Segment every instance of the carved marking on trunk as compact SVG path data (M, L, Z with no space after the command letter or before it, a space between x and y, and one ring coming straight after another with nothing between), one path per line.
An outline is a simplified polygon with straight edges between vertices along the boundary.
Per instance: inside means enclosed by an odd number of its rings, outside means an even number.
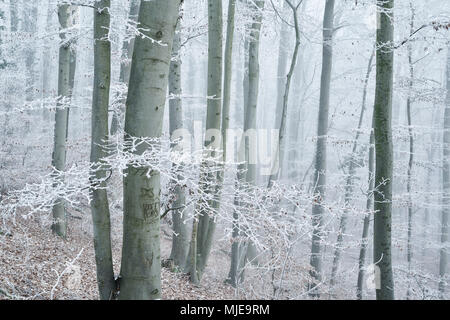
M154 202L156 203L144 203L143 206L143 215L144 221L149 222L151 222L158 219L159 217L159 202Z

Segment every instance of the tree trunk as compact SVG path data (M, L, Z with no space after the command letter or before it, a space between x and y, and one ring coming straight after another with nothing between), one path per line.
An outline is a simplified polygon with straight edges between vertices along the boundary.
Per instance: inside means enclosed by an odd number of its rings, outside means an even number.
M446 274L448 253L448 225L450 206L450 46L448 46L447 67L447 81L446 85L447 93L445 105L444 124L444 132L443 141L444 145L443 158L443 168L442 172L443 184L443 197L442 204L443 206L441 220L441 246L440 253L439 276L440 274L439 290L440 298L444 300L444 295L446 287L446 282L445 278Z
M376 64L377 68L374 116L374 128L376 159L375 185L377 189L374 196L374 262L379 269L379 286L376 290L377 300L394 300L394 286L392 270L391 244L392 210L393 156L392 127L392 105L393 83L393 62L394 58L392 46L394 26L391 22L393 15L394 0L377 1L380 24L377 33L377 53Z
M255 1L253 10L254 12L254 16L249 37L248 53L249 57L248 68L248 93L246 109L244 120L244 132L250 132L256 130L256 121L258 101L259 85L259 75L260 71L259 66L259 57L260 35L262 20L262 16L261 12L264 6L264 1ZM255 185L256 181L256 156L257 147L250 137L243 137L245 147L245 160L247 167L246 182L251 185Z
M73 96L73 92L75 84L75 78L77 62L76 45L76 39L70 42L70 56L69 79L69 94L70 102L72 102ZM73 26L78 23L76 19L78 16L78 6L71 6L71 18L69 26ZM67 110L67 115L66 120L67 124L66 137L66 141L69 133L69 120L71 111L69 107Z
M245 243L243 243L241 239L237 240L242 234L239 224L239 214L236 209L233 212L232 236L231 259L230 269L227 278L225 282L232 285L233 287L237 287L242 281L244 276L245 256L246 255L245 248ZM238 164L238 171L236 179L236 192L234 201L234 205L238 208L242 206L239 200L239 193L245 180L245 164Z
M68 99L70 96L70 43L65 43L66 37L65 30L68 26L70 22L70 5L63 4L58 6L58 16L60 24L60 34L61 42L65 44L60 46L59 53L59 66L58 89L58 96L62 99ZM61 173L65 170L66 158L67 127L68 115L68 108L63 105L66 101L58 102L55 117L54 144L52 159L52 164L56 174ZM53 207L53 220L52 229L54 233L64 238L66 238L67 220L64 203L64 199L57 199ZM61 175L57 183L65 183Z
M408 209L408 221L407 252L408 274L408 285L406 297L409 301L411 294L411 288L412 246L412 238L413 216L413 208L412 204L413 198L411 194L412 188L412 174L414 159L414 141L412 123L412 96L411 98L414 78L414 68L412 58L413 53L412 48L412 43L410 40L407 45L409 72L410 79L408 82L408 86L407 109L406 107L408 124L409 140L409 158L407 176ZM415 11L412 2L410 1L411 16L410 27L410 34L414 33L414 27Z
M119 81L128 85L129 83L131 67L131 61L133 54L135 39L134 37L128 41L124 41L122 45L122 53L120 70ZM128 19L136 22L138 18L140 4L141 0L131 0L130 9ZM116 134L119 127L120 118L123 113L114 112L113 114L111 126L111 135Z
M94 245L97 270L97 278L100 300L106 300L111 299L113 292L115 295L115 285L113 267L111 243L111 227L109 206L106 187L106 178L108 169L102 162L102 158L108 155L105 149L105 143L108 139L108 113L111 72L111 44L108 38L110 23L110 0L103 0L99 2L96 2L94 12L94 85L92 111L92 128L91 151L90 159L93 166L92 174L96 180L91 181L92 189L92 194L91 209L93 221Z
M172 1L162 0L143 1L140 8L138 20L145 36L136 38L132 62L125 120L125 140L130 141L131 137L140 137L159 138L162 133L162 126L168 81L169 68L174 34L181 0ZM139 167L128 165L124 179L124 206L123 239L120 290L119 299L129 299L138 300L159 299L161 295L160 222L160 173L156 171L150 171L149 167ZM142 145L132 151L139 155L147 150L148 146ZM151 39L157 40L164 44L155 43Z
M321 280L322 276L321 259L321 247L320 243L323 233L323 209L322 205L325 195L326 180L327 138L330 91L332 63L332 55L334 24L334 0L326 0L323 25L323 50L320 97L319 113L317 135L317 140L315 162L314 182L315 186L314 190L315 202L312 209L313 221L313 230L311 252L310 263L312 268L310 272L312 279L308 286L309 291L311 296L318 297L317 286Z
M256 132L256 123L258 102L259 86L259 57L260 35L262 23L262 12L264 8L264 1L256 1L251 5L254 11L254 15L249 38L248 53L249 58L248 65L248 88L247 105L245 106L244 127L244 132L249 134L242 137L244 145L246 170L245 177L245 181L248 186L256 185L257 170L256 161L256 156L257 152L256 139L252 139L252 132ZM253 263L257 263L256 259L257 253L254 245L250 240L245 240L245 242L239 246L240 250L239 255L240 259L245 259L241 263L240 271L238 269L238 279L242 279L244 275L244 271L245 263L249 262ZM245 230L242 230L244 234L245 239Z
M230 114L231 83L232 75L232 65L234 32L235 28L234 24L235 18L235 14L236 0L229 0L228 11L227 31L225 48L224 67L224 89L222 123L222 129L223 160L227 162L227 129L229 128ZM230 269L226 282L236 287L237 281L237 275L239 267L238 257L239 255L239 242L236 240L239 235L238 214L234 209L233 215L232 236L231 259ZM239 165L237 181L243 181L243 174L239 171L243 167ZM235 197L235 204L238 204L237 197ZM222 180L224 172L221 172ZM238 183L235 184L238 188Z
M180 30L181 19L178 23L177 31L174 36L172 51L172 60L170 65L169 80L169 94L171 98L169 102L169 131L172 138L177 129L183 129L183 113L181 96L182 92L181 83L181 66L182 62L180 52L181 47ZM186 199L184 187L175 181L172 182L174 199L172 206L172 215L173 227L172 246L170 258L178 268L183 269L185 265L189 247L189 243L187 226L184 222L182 215ZM181 172L175 172L180 180L182 179ZM176 148L176 143L172 143L172 148ZM180 167L173 170L181 171Z
M358 279L357 282L357 300L361 300L362 298L364 275L364 268L367 251L369 234L370 220L371 216L370 212L373 208L373 203L374 175L375 155L374 144L374 140L373 123L372 126L372 130L370 136L369 163L369 170L368 187L366 207L366 214L364 218L363 225L363 230L361 240L361 245L359 257Z
M285 151L285 137L286 131L288 106L290 90L291 83L297 61L298 54L300 43L300 28L297 14L298 12L298 6L294 7L289 1L287 2L290 7L292 11L294 23L295 31L295 42L294 49L290 66L289 71L286 77L284 92L282 101L281 116L279 127L278 146L271 173L269 177L268 186L269 188L273 185L274 181L278 180L283 162Z
M227 131L229 127L230 117L230 109L231 87L233 55L234 25L236 0L229 0L228 12L227 31L225 48L224 57L224 72L223 95L222 127L222 136L223 156L223 160L227 162Z
M194 220L194 227L197 228L197 232L195 241L191 243L191 253L195 250L196 254L194 257L196 261L189 266L189 270L191 275L191 281L196 282L200 281L206 265L210 252L216 224L214 216L215 212L209 212L211 207L216 211L219 206L218 191L217 174L208 172L210 159L217 157L217 150L220 146L220 140L221 136L220 131L222 108L222 40L223 36L222 15L222 1L214 0L208 0L208 60L207 109L206 132L215 135L205 139L205 151L208 150L203 161L200 176L200 186L206 194L213 194L214 200L200 200L196 207L196 214L198 218Z
M233 212L232 235L231 258L230 268L227 279L224 281L236 288L242 280L243 276L242 272L244 262L243 253L243 246L242 241L237 239L242 235L239 223L239 212L235 209ZM237 168L237 173L236 178L234 204L236 208L240 208L241 204L239 200L239 195L242 190L242 187L244 183L246 174L245 170L246 168L244 146L244 138L242 136L238 153L238 160L239 164ZM248 96L248 80L249 82L248 73L248 55L245 53L248 49L248 40L245 36L244 48L244 55L240 54L240 57L244 56L244 61L243 65L244 73L242 77L242 100L244 112L242 114L242 127L244 127ZM239 91L239 81L236 81L236 96ZM241 70L240 66L236 69ZM242 4L244 0L240 0ZM243 35L246 35L245 30Z
M133 54L135 39L134 37L128 41L124 41L122 47L122 58L120 72L120 76L119 80L124 83L128 84L130 79L131 65L131 61ZM128 19L134 22L137 22L139 11L140 4L141 0L131 0L130 8L129 12Z
M286 75L288 52L287 47L289 39L290 29L289 31L288 25L285 21L281 21L280 38L278 53L277 79L277 93L275 123L275 128L280 128L281 124L281 117L283 109L283 105L284 95L286 84ZM286 6L286 1L282 0L282 13L284 13Z

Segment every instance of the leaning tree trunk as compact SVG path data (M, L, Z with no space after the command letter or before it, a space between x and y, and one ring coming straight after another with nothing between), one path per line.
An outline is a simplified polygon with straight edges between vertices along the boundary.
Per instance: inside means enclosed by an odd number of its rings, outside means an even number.
M210 137L206 137L204 146L207 154L201 166L200 179L200 187L204 193L209 195L214 199L210 200L200 199L195 208L198 219L194 219L194 228L196 231L191 240L189 266L190 278L192 282L198 283L202 277L210 252L216 224L214 216L215 212L211 212L210 208L217 210L219 206L217 182L217 174L209 172L211 159L217 158L217 151L220 146L220 131L222 107L222 39L223 35L222 16L222 1L216 0L208 0L208 65L207 106L206 133L214 135Z
M145 37L136 38L131 70L125 121L125 141L130 144L132 138L159 138L162 133L162 126L168 81L169 68L174 34L181 0L156 0L141 2L138 23ZM129 164L124 179L124 205L123 242L120 287L119 299L131 299L138 300L159 299L161 295L160 222L160 173L145 166L134 166ZM129 151L139 155L143 154L149 147L147 142Z
M443 158L443 168L442 172L443 184L443 198L442 205L443 205L441 221L441 243L440 256L439 273L440 277L439 286L439 290L440 298L443 299L446 286L446 279L445 281L448 255L448 225L450 206L450 46L448 46L447 67L447 83L446 85L447 93L445 105L444 124L444 132L443 141L444 145Z
M173 139L176 131L183 128L183 113L181 96L182 92L181 83L181 66L182 62L180 52L181 47L180 20L178 23L177 31L174 36L172 52L172 60L170 65L169 80L169 93L170 97L169 106L169 127L170 135ZM171 206L172 212L173 229L172 242L172 246L170 258L179 269L183 269L186 262L189 246L189 242L187 226L182 217L186 199L184 187L175 181L172 182L174 200ZM180 181L182 179L181 168L175 165L174 166L175 173ZM176 142L172 142L172 148L176 148Z
M391 243L392 211L393 155L392 128L392 105L393 83L393 62L394 58L392 45L394 28L392 21L393 15L394 0L378 0L379 27L377 31L376 86L374 116L374 128L376 159L375 182L376 191L374 197L374 262L379 270L376 274L379 278L379 285L376 289L377 300L394 300L394 285L392 269Z
M105 147L108 137L108 113L111 72L111 44L108 38L110 23L110 0L103 0L95 3L94 18L94 85L92 109L92 128L91 151L92 175L94 179L91 181L92 193L91 209L93 222L94 245L97 270L97 278L100 300L106 300L111 299L113 292L115 295L115 287L111 243L111 227L109 206L106 187L106 178L108 169L102 161L107 154Z
M314 190L315 202L312 209L313 219L313 228L311 252L310 263L312 268L310 272L311 282L307 285L311 296L319 297L317 287L322 278L321 257L321 247L320 243L323 233L323 202L325 194L326 178L327 139L329 106L332 63L332 55L334 24L334 0L326 0L323 25L323 50L320 99L315 162L314 182L315 186Z
M357 131L353 145L351 157L349 160L348 168L345 191L345 208L340 220L340 224L338 234L334 255L332 269L330 280L330 286L333 287L336 282L336 275L338 270L342 249L343 241L343 237L346 231L347 221L349 208L353 192L353 181L355 177L356 165L357 159L355 158L358 146L358 142L366 108L367 90L371 72L374 55L375 51L373 51L369 60L368 66L364 83L363 96L362 104Z
M285 151L285 137L286 131L288 106L290 90L291 83L297 61L298 54L300 43L300 28L297 14L299 6L294 7L290 1L285 0L291 9L293 16L295 31L295 42L294 49L290 66L286 79L282 101L281 115L280 124L278 135L278 147L276 151L274 162L272 167L268 182L268 186L269 188L273 185L274 181L278 180L283 162Z
M121 59L120 70L119 81L128 85L130 77L131 65L131 61L133 54L135 39L134 37L131 39L123 42L122 47L122 55ZM128 19L134 22L137 22L139 12L139 8L141 0L131 0L130 9L128 16ZM111 125L111 135L116 134L119 127L120 118L122 113L119 113L116 109L113 115Z
M57 181L56 183L64 183L63 173L65 168L66 158L66 152L68 112L68 107L64 105L67 101L70 95L70 44L66 38L66 29L69 25L70 21L70 5L64 4L58 5L58 16L60 24L60 31L61 45L59 51L59 66L58 89L59 102L58 102L55 116L54 145L52 157L52 164ZM64 203L64 199L57 199L53 207L53 221L52 228L53 232L62 237L66 238L67 220Z
M287 46L289 39L290 31L286 22L281 20L280 39L278 51L277 79L277 97L276 104L275 127L276 129L280 128L281 122L281 118L283 107L284 94L286 83L286 74L288 53ZM286 6L286 1L284 0L282 2L282 7L281 11L284 13Z

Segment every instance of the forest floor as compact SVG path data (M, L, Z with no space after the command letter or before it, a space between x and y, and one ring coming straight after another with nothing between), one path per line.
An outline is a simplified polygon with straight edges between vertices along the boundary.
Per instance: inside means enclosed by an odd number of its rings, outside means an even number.
M51 299L62 300L66 299L87 300L98 299L96 279L96 271L90 215L86 215L70 219L68 235L66 241L52 234L48 215L35 216L26 220L18 217L14 225L9 225L8 231L0 232L0 299L35 299L44 300ZM211 252L210 263L199 287L190 283L187 275L173 272L166 268L162 268L162 299L188 299L197 300L220 299L226 300L235 298L235 290L230 286L223 284L228 271L229 260L224 249L219 248ZM113 228L113 255L115 274L119 272L121 253L120 247L122 235ZM171 240L168 226L163 223L161 235L161 256L163 260L168 258L170 254Z

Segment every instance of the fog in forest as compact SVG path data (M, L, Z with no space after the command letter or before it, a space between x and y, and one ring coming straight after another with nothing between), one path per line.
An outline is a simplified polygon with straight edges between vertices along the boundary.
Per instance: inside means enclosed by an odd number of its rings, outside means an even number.
M292 300L450 300L449 252L450 178L450 1L441 0L0 0L0 300L44 299L121 300L183 299Z

